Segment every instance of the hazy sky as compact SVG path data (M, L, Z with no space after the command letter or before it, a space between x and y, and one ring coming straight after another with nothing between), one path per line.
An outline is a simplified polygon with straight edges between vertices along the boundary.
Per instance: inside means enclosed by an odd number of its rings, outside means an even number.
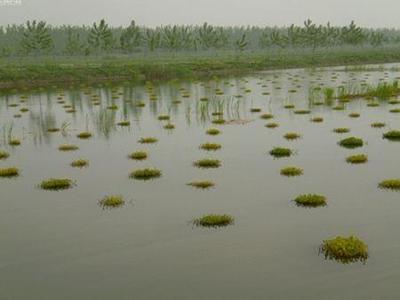
M195 0L79 0L21 0L21 5L12 7L1 5L5 0L0 0L0 24L21 23L29 19L43 19L52 24L90 24L102 18L114 25L127 25L131 19L135 19L137 23L152 26L163 24L199 24L205 21L219 25L287 25L292 23L301 24L307 17L318 23L330 21L335 25L341 25L349 23L353 19L360 25L368 27L400 27L400 0Z

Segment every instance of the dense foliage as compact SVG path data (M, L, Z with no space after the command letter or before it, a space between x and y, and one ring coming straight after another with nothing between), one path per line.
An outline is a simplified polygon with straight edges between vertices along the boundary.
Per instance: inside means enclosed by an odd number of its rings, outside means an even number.
M203 51L230 50L240 52L267 49L302 48L315 49L320 48L346 46L369 46L373 47L400 43L400 31L393 29L378 29L374 30L359 27L353 22L346 26L318 25L307 19L302 26L292 25L288 27L227 27L215 26L205 23L200 26L172 25L149 28L137 25L134 20L126 27L112 27L102 20L89 26L72 26L68 25L52 26L43 21L37 21L33 20L21 25L11 25L0 27L0 56L53 55L77 56L99 54L122 54L143 53L167 51L171 52L186 51Z

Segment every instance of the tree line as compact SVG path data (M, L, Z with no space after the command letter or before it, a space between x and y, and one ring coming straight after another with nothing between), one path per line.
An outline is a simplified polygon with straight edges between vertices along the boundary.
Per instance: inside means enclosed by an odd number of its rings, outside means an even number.
M177 52L182 51L204 51L217 50L252 51L266 49L305 48L314 49L328 47L357 46L371 46L376 47L400 43L400 30L392 29L374 29L362 28L353 22L345 26L333 26L329 23L322 25L315 24L310 20L306 20L302 26L292 25L288 27L258 27L254 26L242 27L227 27L215 26L205 23L200 26L172 25L150 28L137 25L134 20L126 27L112 27L103 19L88 26L72 26L68 25L52 26L43 21L29 21L21 25L10 25L0 27L0 56L59 55L76 56L106 54L120 54L145 53L161 51Z

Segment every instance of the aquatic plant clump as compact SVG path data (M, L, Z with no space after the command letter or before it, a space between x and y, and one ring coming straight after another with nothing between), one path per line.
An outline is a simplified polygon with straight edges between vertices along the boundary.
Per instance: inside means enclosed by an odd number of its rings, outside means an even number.
M165 125L164 124L163 128L169 130L175 129L175 125L170 123L169 123Z
M138 151L134 152L128 155L129 158L135 160L143 160L147 159L148 156L146 152L144 151Z
M55 190L55 191L68 189L72 187L73 183L73 181L69 179L63 178L60 179L52 178L51 179L45 180L40 184L40 187L45 190Z
M302 115L306 114L310 114L311 112L310 110L302 109L300 110L295 110L294 113L297 114Z
M332 130L336 133L347 133L351 131L349 130L351 129L342 127L340 128L336 128Z
M208 151L215 151L221 149L222 146L220 144L214 143L205 143L201 145L200 144L200 149Z
M326 206L326 197L322 195L314 194L304 194L296 197L294 200L298 206L309 207L317 207Z
M160 170L153 168L147 168L143 169L139 169L132 172L129 177L134 179L141 180L147 180L155 178L161 177L162 174Z
M353 148L362 147L364 143L362 139L361 138L353 137L348 137L350 138L346 138L340 141L339 140L339 145L343 147L353 149Z
M223 215L209 214L211 215L206 215L199 218L193 221L194 225L204 227L222 227L230 225L234 223L234 219L232 216L228 215Z
M208 189L215 186L215 184L213 182L209 181L194 181L192 182L187 184L187 185L200 189Z
M6 168L0 168L0 177L4 178L8 178L15 177L19 176L19 170L17 168L13 167L10 167Z
M17 146L21 145L21 141L17 139L12 139L9 141L9 145L12 146Z
M88 139L92 137L92 134L89 132L82 132L78 134L77 137L81 139Z
M104 208L115 208L123 206L125 203L122 196L118 195L110 195L105 197L99 201L99 205L103 207Z
M350 112L349 117L353 118L357 118L361 116L360 115L359 113L351 113Z
M220 160L214 159L200 159L202 160L198 160L193 163L194 165L195 166L201 168L217 168L221 166L221 164Z
M309 120L312 122L315 123L320 123L324 121L325 120L321 117L315 117Z
M79 147L75 145L67 144L62 144L64 145L60 145L58 148L59 151L74 151L79 149Z
M324 240L320 247L320 252L323 253L326 259L336 260L345 263L349 263L359 261L365 262L368 257L368 248L366 244L362 240L357 237L353 236L345 237L341 236L337 236L336 238L328 240Z
M9 153L5 151L0 150L0 160L4 160L8 158L9 157Z
M290 133L286 133L284 136L285 139L290 140L295 140L301 138L301 135L297 133L293 132L288 132Z
M218 129L214 128L211 128L209 129L205 132L209 135L217 135L221 133L222 132Z
M280 175L290 177L299 176L303 174L303 169L297 167L291 166L287 167L285 167L280 170Z
M117 125L123 127L131 126L130 125L130 121L120 121L122 122L118 122Z
M144 144L150 144L158 142L158 139L153 137L144 137L138 140L140 141L137 142Z
M252 113L257 113L261 112L261 108L251 108L250 111Z
M170 116L168 115L159 115L158 118L158 120L162 121L163 120L170 120Z
M384 189L388 189L393 190L400 191L400 178L395 178L397 179L390 179L384 180L378 184L379 188Z
M383 138L386 139L394 141L400 141L400 130L393 130L389 131L383 134Z
M293 151L291 149L279 147L275 147L268 153L272 156L277 157L290 157L292 155Z
M357 155L352 155L347 157L346 160L346 162L353 164L359 164L366 163L368 160L368 156L364 154L355 154Z
M374 128L382 128L386 126L386 124L382 122L375 122L371 124L371 127Z
M269 120L267 119L272 119L274 116L272 114L266 113L264 114L263 114L259 117L262 119Z
M277 123L271 122L273 123L268 123L264 126L266 127L272 129L279 127L279 124Z
M79 168L83 168L89 166L89 161L84 159L78 159L71 162L71 166L74 167Z

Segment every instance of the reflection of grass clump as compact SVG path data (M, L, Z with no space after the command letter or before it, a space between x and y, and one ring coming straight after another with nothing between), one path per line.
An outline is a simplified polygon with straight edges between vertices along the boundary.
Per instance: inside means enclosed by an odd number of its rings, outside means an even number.
M157 178L161 176L162 174L160 170L153 168L146 168L144 169L139 169L132 172L129 177L132 178L139 180L148 180L153 178Z
M343 263L349 263L359 261L365 261L368 257L368 247L363 241L358 238L354 236L347 237L337 236L336 238L329 240L324 240L320 248L320 252L324 253L325 257L331 259L339 261Z
M74 160L71 164L72 168L73 167L81 168L86 167L89 165L89 161L88 160L80 159L76 159L78 160Z
M268 153L272 156L277 157L289 157L294 152L291 149L279 147L275 147Z
M143 160L147 158L148 156L146 152L144 151L137 151L135 152L134 152L128 155L128 156L130 159L139 160Z
M230 225L234 223L234 219L232 216L226 215L216 215L212 214L210 215L206 215L194 220L194 224L197 226L206 227L221 227Z
M64 179L60 179L52 178L41 182L40 187L45 190L63 190L71 188L73 183L72 180L63 178Z
M194 162L194 166L201 168L216 168L220 167L221 163L220 160L214 159L202 159Z
M387 189L396 190L400 191L400 179L388 179L381 182L380 182L378 186L383 189Z
M303 194L305 195L300 195L294 199L294 200L298 206L311 207L315 207L326 206L326 197L322 195L312 194Z
M361 138L353 137L349 137L344 139L339 142L339 145L346 148L353 148L362 147L363 145L363 141Z
M13 167L10 167L6 168L0 168L0 177L6 177L8 178L15 177L19 176L19 170L17 168Z
M386 139L391 140L400 141L400 130L393 130L389 131L383 134L383 138Z
M280 174L284 176L291 177L295 176L299 176L303 174L303 169L297 167L289 166L290 167L285 167L281 169Z
M301 135L297 133L293 132L289 132L285 134L284 137L285 139L289 140L293 140L301 138Z
M351 131L349 130L351 129L342 127L340 128L336 128L332 130L336 133L347 133Z
M366 163L368 160L368 156L364 154L355 154L357 155L352 155L347 157L346 160L346 162L353 164L359 164Z
M59 151L74 151L79 149L79 147L75 145L66 144L62 144L64 145L61 145L58 147Z
M216 143L207 143L200 145L200 149L210 151L215 151L221 149L221 145Z
M109 195L111 196L106 196L102 199L99 202L100 206L101 206L104 208L114 208L122 206L125 204L125 201L124 201L122 196L118 195Z
M139 143L145 144L149 144L158 142L158 139L153 137L144 137L140 139L139 138Z
M88 139L93 136L92 135L90 132L89 132L82 132L78 134L77 137L81 139Z
M8 158L9 157L9 153L5 151L0 150L0 160L4 160Z
M220 134L220 130L215 128L211 128L209 129L205 132L209 135L216 135Z
M371 124L371 127L374 128L382 128L386 126L386 124L382 122L375 122Z
M193 181L195 182L188 183L188 185L196 188L203 189L207 189L215 186L216 185L212 182L210 181Z

